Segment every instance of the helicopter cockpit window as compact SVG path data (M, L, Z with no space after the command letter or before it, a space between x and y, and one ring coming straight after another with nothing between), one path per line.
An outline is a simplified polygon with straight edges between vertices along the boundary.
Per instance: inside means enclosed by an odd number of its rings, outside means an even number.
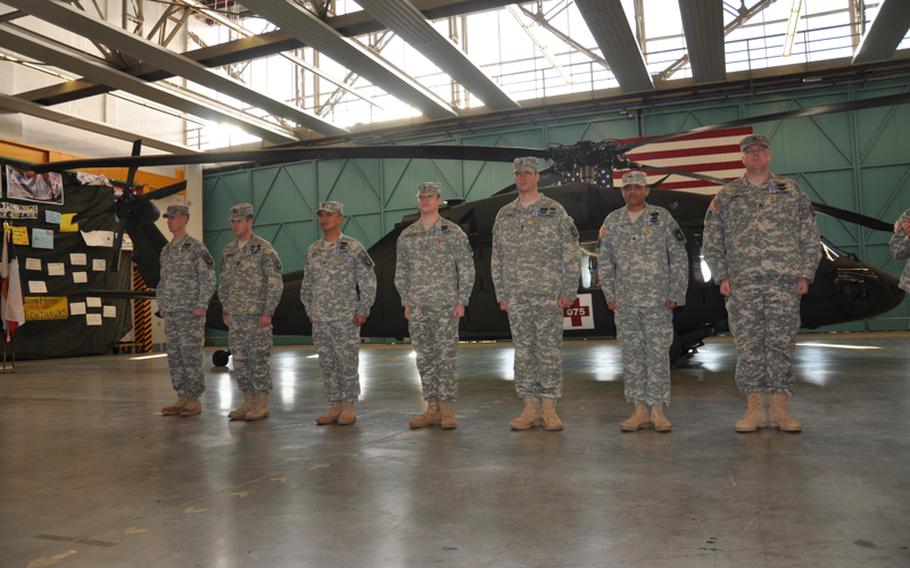
M838 247L828 240L822 236L821 240L822 250L825 256L829 261L833 261L838 258L842 256L846 256L847 253L838 248Z

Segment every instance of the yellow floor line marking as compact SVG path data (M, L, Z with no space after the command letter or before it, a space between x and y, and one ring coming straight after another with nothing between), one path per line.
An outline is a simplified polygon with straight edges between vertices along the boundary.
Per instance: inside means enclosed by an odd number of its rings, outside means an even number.
M322 463L313 466L309 468L312 472L314 470L325 469L331 467L331 465L327 463Z
M237 491L229 493L229 495L244 498L242 497L246 497L250 494L246 491Z
M285 476L277 476L269 479L269 481L278 482L285 482L289 479Z
M61 562L68 557L78 553L79 550L71 549L50 556L40 557L32 560L27 564L27 568L37 568L55 565Z
M140 534L143 533L148 532L149 529L145 528L133 527L129 527L123 530L123 534L126 535Z
M190 514L199 513L207 511L207 509L205 508L197 508L193 506L191 506L184 509L184 513Z

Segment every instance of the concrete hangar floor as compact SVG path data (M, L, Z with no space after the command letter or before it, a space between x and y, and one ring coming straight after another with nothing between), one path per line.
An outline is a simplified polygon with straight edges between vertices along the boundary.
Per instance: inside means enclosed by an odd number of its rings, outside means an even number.
M313 419L324 406L318 363L312 347L274 348L272 417L257 423L229 422L224 416L240 397L228 373L208 370L203 415L191 418L160 417L156 411L173 400L164 358L135 360L128 355L20 363L17 372L0 378L0 566L284 567L321 566L593 566L662 567L711 566L910 566L910 334L801 335L797 358L798 386L792 407L805 426L802 435L765 430L737 435L732 426L744 409L733 384L734 350L730 339L713 339L686 367L673 371L672 433L620 433L617 424L630 410L623 400L618 345L613 341L566 342L565 354L566 396L559 408L567 426L562 433L509 431L507 422L520 410L511 381L512 345L507 343L461 345L458 362L461 391L457 431L408 430L406 419L423 407L409 346L365 345L361 355L363 395L354 427L316 427Z

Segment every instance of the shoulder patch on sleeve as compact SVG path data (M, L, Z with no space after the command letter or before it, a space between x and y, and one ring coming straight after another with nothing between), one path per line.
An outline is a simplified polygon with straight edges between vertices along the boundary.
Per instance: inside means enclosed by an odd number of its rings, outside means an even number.
M683 232L680 228L676 228L674 231L674 237L679 241L685 241L685 236Z
M358 256L362 264L367 268L373 268L374 264L371 258L365 249L361 249L358 254Z

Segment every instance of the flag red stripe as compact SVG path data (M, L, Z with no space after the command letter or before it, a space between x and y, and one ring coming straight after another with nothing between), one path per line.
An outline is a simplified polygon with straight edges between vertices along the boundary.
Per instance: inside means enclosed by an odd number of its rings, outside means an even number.
M739 153L739 146L735 144L726 144L726 145L694 147L681 149L646 152L631 152L625 155L635 161L642 161L658 159L684 157L721 154ZM647 148L646 145L641 148Z

